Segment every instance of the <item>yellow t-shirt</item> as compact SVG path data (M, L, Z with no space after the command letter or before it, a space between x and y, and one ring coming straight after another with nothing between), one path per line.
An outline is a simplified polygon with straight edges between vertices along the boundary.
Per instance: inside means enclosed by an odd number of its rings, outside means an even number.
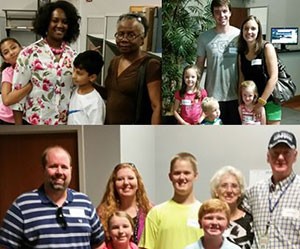
M146 219L144 231L138 247L150 249L182 249L186 246L198 240L203 234L202 228L200 229L198 221L198 212L201 205L199 201L189 205L178 204L172 200L170 200L152 208L149 212Z

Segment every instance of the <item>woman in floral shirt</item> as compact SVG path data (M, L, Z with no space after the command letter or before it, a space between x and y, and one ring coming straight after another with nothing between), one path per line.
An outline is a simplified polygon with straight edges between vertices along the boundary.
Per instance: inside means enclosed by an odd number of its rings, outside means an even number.
M72 62L76 55L75 51L67 44L76 41L79 35L79 27L80 17L77 12L77 10L72 4L65 1L57 1L43 5L39 10L36 18L33 24L35 33L41 36L42 38L21 51L15 68L13 82L14 89L18 89L22 87L31 80L33 88L29 95L13 107L16 124L49 125L66 124L68 107L72 88Z

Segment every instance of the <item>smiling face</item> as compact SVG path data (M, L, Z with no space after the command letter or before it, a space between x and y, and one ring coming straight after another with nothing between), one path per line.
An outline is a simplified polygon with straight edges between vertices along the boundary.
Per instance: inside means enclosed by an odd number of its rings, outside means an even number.
M245 105L248 105L253 104L256 97L254 91L251 87L246 87L248 88L243 88L242 91L242 99Z
M52 46L51 42L62 42L65 35L67 31L68 27L67 17L66 17L65 13L62 9L58 8L57 7L52 13L51 19L49 24L47 36L47 40Z
M224 231L227 229L228 225L228 220L225 212L217 211L215 212L211 212L204 215L203 216L199 221L199 223L201 227L204 231L205 237L221 237Z
M198 175L193 169L193 167L190 161L182 159L177 159L173 165L172 168L171 172L169 174L169 178L171 181L173 185L175 193L180 196L187 196L193 192L193 184L196 179L197 179Z
M241 196L241 189L238 181L236 177L236 176L233 175L228 173L228 174L223 175L220 179L219 185L218 186L216 190L216 197L217 195L219 199L225 202L229 205L237 205L238 201Z
M20 45L15 42L11 40L7 40L1 44L0 51L1 49L1 54L5 62L10 64L11 65L15 65L18 55L20 52L22 48Z
M123 246L128 245L129 245L131 237L132 237L133 233L133 229L131 224L128 218L114 215L114 216L110 218L109 223L109 236L110 240L114 247L112 248L128 248Z
M70 164L70 158L66 151L60 148L53 148L48 151L47 156L47 162L44 168L44 183L46 191L48 190L53 192L60 191L65 191L68 187L70 183L71 179L71 176L72 168Z
M293 149L292 149L287 145L283 143L280 143L268 151L267 156L267 160L270 165L272 170L274 183L275 183L284 179L288 177L291 173L293 169L293 165L296 161L297 154L297 150Z
M120 52L125 54L129 54L138 51L143 44L144 42L143 25L135 19L124 19L118 23L117 29L116 44Z
M244 40L248 43L252 43L255 42L258 36L259 31L259 27L256 21L252 19L251 19L245 23L242 28L243 36Z
M190 91L195 89L197 81L197 73L194 68L190 68L186 70L184 74L184 81L187 86L187 91L189 91L190 89Z
M117 174L116 172L115 188L117 192L121 199L125 197L130 197L135 196L138 189L138 183L137 178L133 170L128 167L126 167L118 170Z
M228 6L226 5L222 5L224 6L214 7L213 11L213 15L217 26L222 27L228 26L230 25L229 20L230 22L231 12Z

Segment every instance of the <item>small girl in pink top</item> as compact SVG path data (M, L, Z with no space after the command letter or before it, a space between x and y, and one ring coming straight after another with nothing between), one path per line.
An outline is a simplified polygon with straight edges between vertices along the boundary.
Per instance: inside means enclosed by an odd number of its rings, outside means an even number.
M2 103L0 100L0 124L13 124L15 123L12 111L9 106L18 102L23 98L31 91L32 85L28 84L24 87L20 89L12 91L12 83L14 67L16 63L17 58L22 48L20 44L16 39L12 38L5 38L0 41L0 54L4 61L1 66L2 80L2 84L1 91Z
M265 109L263 108L261 117L258 118L255 114L254 109L256 102L257 104L258 94L257 87L254 81L249 80L247 81L243 81L240 86L240 100L241 102L238 108L242 124L243 125L264 125L266 124L266 120Z
M182 83L181 89L175 93L174 115L177 120L179 124L187 125L191 124L192 125L201 123L203 118L201 105L203 98L207 97L207 93L205 89L200 89L200 71L196 65L189 65L184 68L183 72Z
M110 216L108 220L108 225L109 235L108 242L102 247L101 245L101 249L138 249L138 246L132 242L133 230L134 224L132 218L124 211L116 211Z

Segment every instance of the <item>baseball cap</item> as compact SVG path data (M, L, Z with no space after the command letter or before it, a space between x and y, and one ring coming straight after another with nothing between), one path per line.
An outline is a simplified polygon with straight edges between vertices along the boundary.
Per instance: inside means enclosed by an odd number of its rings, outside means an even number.
M279 132L275 132L271 137L269 142L268 149L270 149L274 147L280 143L283 143L287 145L292 149L296 149L297 145L296 139L293 133L286 131L277 131Z

